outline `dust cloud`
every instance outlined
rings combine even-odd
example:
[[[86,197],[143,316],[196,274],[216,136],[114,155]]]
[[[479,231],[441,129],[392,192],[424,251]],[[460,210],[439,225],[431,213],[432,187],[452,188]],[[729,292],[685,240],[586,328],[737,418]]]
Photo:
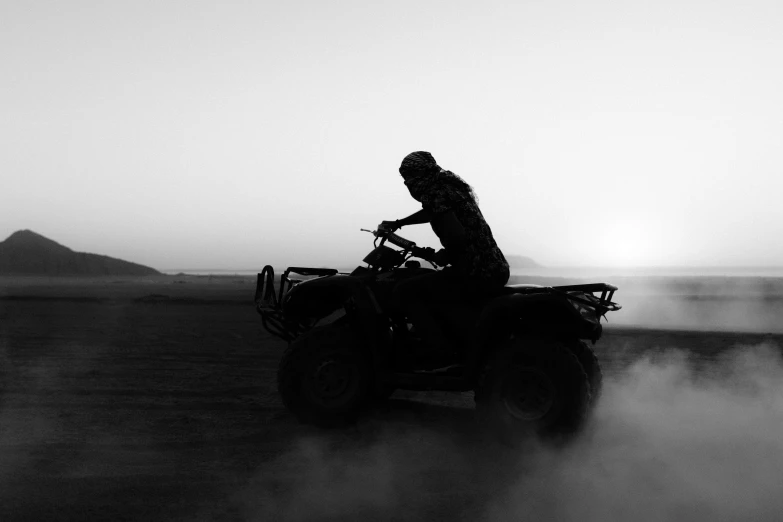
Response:
[[[624,295],[621,301],[623,309],[618,312],[608,314],[609,326],[619,326],[685,330],[767,333],[783,333],[783,324],[779,321],[783,310],[783,299],[779,298],[765,300],[755,297],[737,296],[690,295],[676,296]]]
[[[619,291],[615,297],[623,306],[621,311],[608,314],[609,325],[634,326],[669,329],[770,333],[783,333],[783,326],[779,319],[783,313],[783,285],[779,278],[747,277],[689,277],[685,278],[630,278],[613,280]]]
[[[510,283],[529,283],[551,286],[606,282],[619,288],[613,299],[623,306],[620,311],[608,313],[606,318],[610,327],[615,326],[691,330],[766,333],[783,333],[783,323],[779,320],[783,313],[783,279],[778,277],[750,276],[617,276],[601,274],[591,278],[560,277],[535,275],[531,276],[513,275]]]
[[[605,379],[605,391],[589,427],[579,439],[566,448],[530,447],[514,451],[491,442],[472,422],[467,402],[455,407],[433,406],[418,417],[391,408],[384,418],[367,420],[350,432],[313,432],[313,436],[301,438],[291,451],[267,463],[250,484],[235,498],[247,520],[480,520],[490,522],[513,520],[605,521],[610,520],[665,521],[779,520],[783,509],[783,363],[779,346],[768,343],[754,346],[738,346],[712,359],[694,359],[692,353],[674,348],[641,359],[620,372]]]

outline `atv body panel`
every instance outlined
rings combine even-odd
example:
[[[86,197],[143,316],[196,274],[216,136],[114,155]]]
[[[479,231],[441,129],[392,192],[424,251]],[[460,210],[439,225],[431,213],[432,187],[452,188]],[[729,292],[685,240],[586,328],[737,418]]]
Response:
[[[282,311],[287,317],[305,324],[311,323],[329,315],[343,307],[348,300],[359,292],[364,285],[359,278],[348,275],[336,274],[303,281],[295,285],[285,296],[282,303]]]

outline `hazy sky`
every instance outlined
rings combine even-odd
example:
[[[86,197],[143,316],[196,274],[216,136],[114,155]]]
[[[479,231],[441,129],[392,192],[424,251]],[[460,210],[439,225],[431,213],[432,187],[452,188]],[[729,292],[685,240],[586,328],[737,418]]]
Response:
[[[26,227],[77,250],[107,254],[160,268],[251,268],[269,263],[356,265],[371,247],[371,236],[358,231],[418,210],[396,171],[404,154],[423,149],[474,186],[484,213],[504,253],[528,255],[546,265],[783,265],[783,2],[746,0],[446,2],[290,1],[4,1],[0,5],[0,237]],[[425,225],[402,231],[425,245],[437,240]]]

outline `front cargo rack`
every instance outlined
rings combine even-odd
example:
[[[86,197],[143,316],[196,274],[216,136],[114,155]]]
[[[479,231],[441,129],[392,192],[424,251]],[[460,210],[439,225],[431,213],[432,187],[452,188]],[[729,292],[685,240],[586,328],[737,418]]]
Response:
[[[303,280],[291,278],[289,274],[295,274],[306,277],[313,276],[321,277],[338,274],[336,269],[300,267],[288,267],[280,277],[278,293],[275,295],[275,279],[274,270],[271,265],[266,265],[258,275],[254,299],[257,311],[261,316],[263,326],[268,332],[289,342],[293,340],[303,329],[303,325],[287,320],[282,312],[283,298],[292,287]]]

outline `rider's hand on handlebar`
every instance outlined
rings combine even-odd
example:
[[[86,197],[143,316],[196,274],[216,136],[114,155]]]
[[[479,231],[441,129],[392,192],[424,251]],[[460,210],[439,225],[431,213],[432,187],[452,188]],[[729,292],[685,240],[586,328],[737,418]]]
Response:
[[[400,228],[398,221],[383,221],[379,226],[378,224],[377,231],[380,233],[392,233]]]
[[[432,261],[436,264],[440,266],[445,266],[449,264],[448,254],[445,249],[441,249],[436,252],[432,258]]]
[[[444,266],[446,265],[441,265],[434,260],[437,254],[433,248],[427,247],[422,248],[420,247],[414,247],[412,252],[414,257],[417,257],[439,266]]]

